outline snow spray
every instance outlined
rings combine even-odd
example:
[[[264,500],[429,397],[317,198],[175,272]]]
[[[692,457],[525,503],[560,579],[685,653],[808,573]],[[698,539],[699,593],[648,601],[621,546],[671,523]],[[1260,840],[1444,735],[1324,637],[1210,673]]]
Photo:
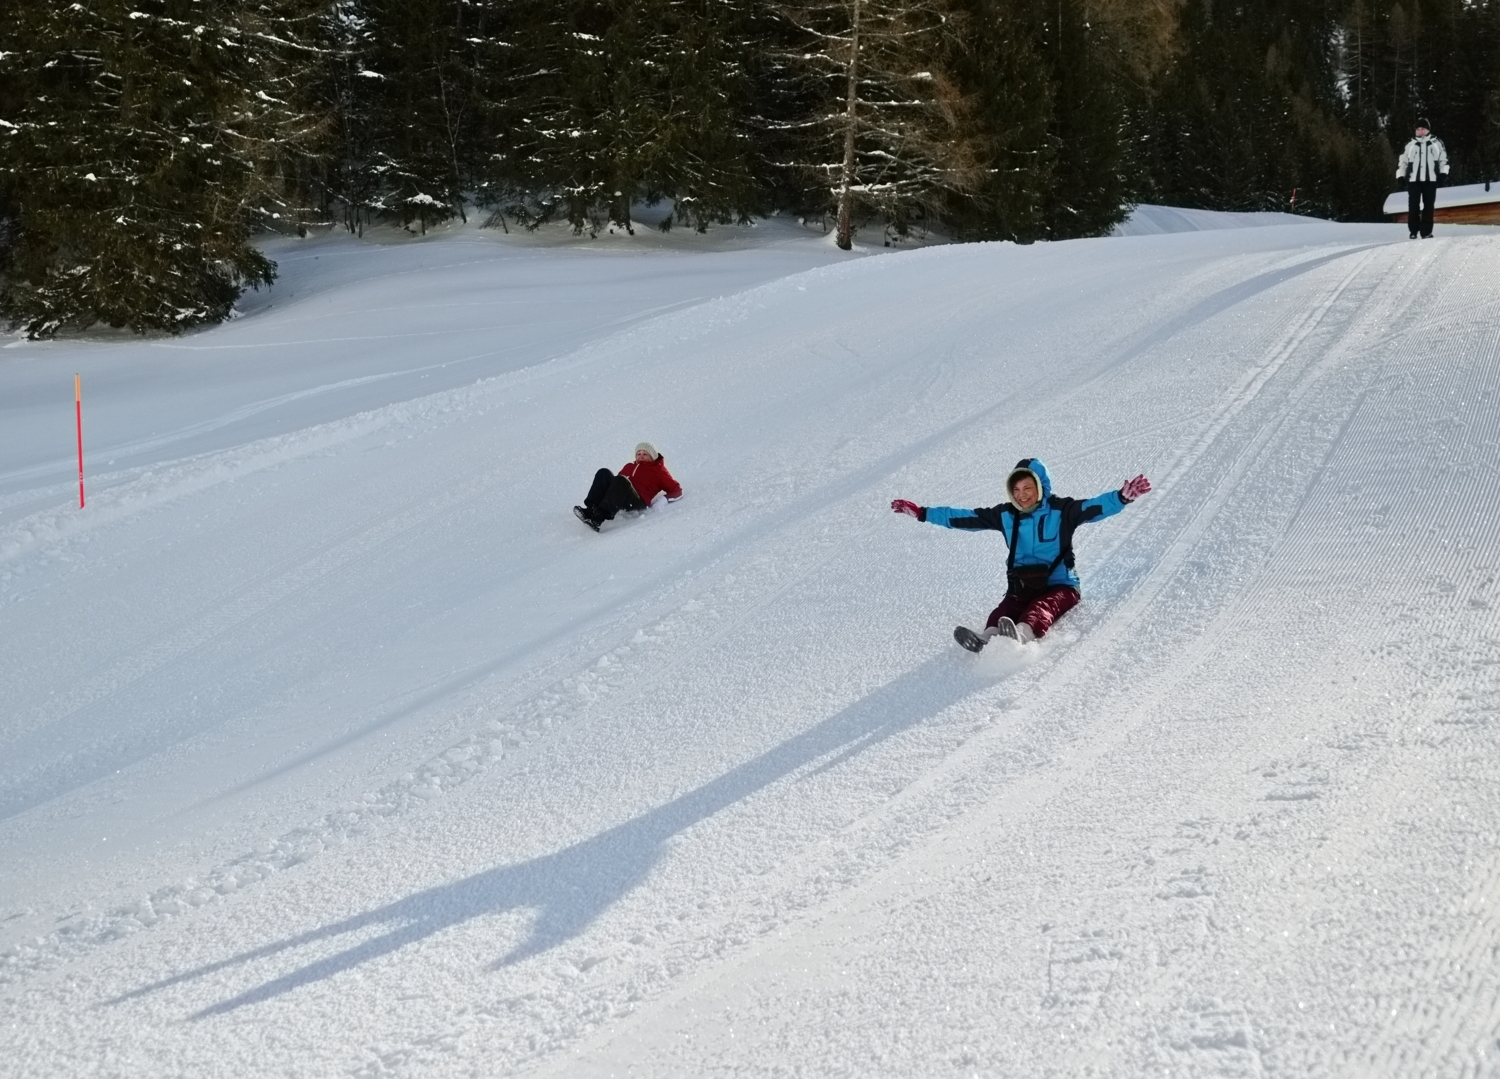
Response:
[[[79,502],[80,509],[85,507],[84,480],[83,445],[81,409],[81,378],[80,374],[75,374],[75,406],[78,458]]]

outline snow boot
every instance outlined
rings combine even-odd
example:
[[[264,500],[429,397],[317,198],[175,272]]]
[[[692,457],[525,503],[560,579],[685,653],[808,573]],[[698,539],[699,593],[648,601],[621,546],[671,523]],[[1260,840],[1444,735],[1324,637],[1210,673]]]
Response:
[[[597,533],[600,529],[601,522],[595,519],[591,513],[583,507],[574,505],[573,511],[580,521]]]
[[[987,638],[976,633],[964,626],[958,626],[953,632],[954,640],[967,650],[977,653],[981,651],[987,642]]]
[[[1037,636],[1030,624],[1024,621],[1015,621],[1008,617],[1001,616],[993,630],[994,635],[1003,636],[1016,641],[1020,644],[1036,642]]]

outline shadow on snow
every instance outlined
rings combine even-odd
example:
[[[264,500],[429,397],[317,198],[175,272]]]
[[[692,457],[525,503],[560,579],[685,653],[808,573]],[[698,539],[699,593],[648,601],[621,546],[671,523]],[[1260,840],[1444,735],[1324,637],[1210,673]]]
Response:
[[[884,740],[926,722],[979,687],[955,670],[952,655],[944,652],[809,729],[686,794],[571,847],[523,863],[494,868],[451,883],[421,891],[374,910],[147,985],[109,1001],[112,1005],[300,947],[373,928],[384,929],[376,936],[195,1013],[194,1018],[205,1018],[278,997],[299,987],[327,979],[477,917],[515,910],[536,911],[528,937],[490,967],[496,970],[547,951],[579,935],[606,910],[642,883],[660,859],[665,841],[817,761],[833,768]]]

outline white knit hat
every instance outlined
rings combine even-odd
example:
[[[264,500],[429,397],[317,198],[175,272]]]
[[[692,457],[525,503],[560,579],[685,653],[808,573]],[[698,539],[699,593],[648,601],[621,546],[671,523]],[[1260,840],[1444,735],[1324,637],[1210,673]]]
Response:
[[[651,443],[642,441],[635,448],[636,454],[643,450],[647,452],[653,460],[659,459],[660,455],[656,449]]]

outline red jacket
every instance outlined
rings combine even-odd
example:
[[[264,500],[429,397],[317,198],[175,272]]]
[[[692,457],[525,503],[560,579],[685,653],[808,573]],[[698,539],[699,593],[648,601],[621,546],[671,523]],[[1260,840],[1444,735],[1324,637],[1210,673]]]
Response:
[[[647,463],[631,462],[622,467],[619,474],[629,480],[644,503],[650,504],[658,493],[665,491],[670,501],[681,497],[682,491],[681,487],[668,471],[663,458],[659,457],[653,461]]]

